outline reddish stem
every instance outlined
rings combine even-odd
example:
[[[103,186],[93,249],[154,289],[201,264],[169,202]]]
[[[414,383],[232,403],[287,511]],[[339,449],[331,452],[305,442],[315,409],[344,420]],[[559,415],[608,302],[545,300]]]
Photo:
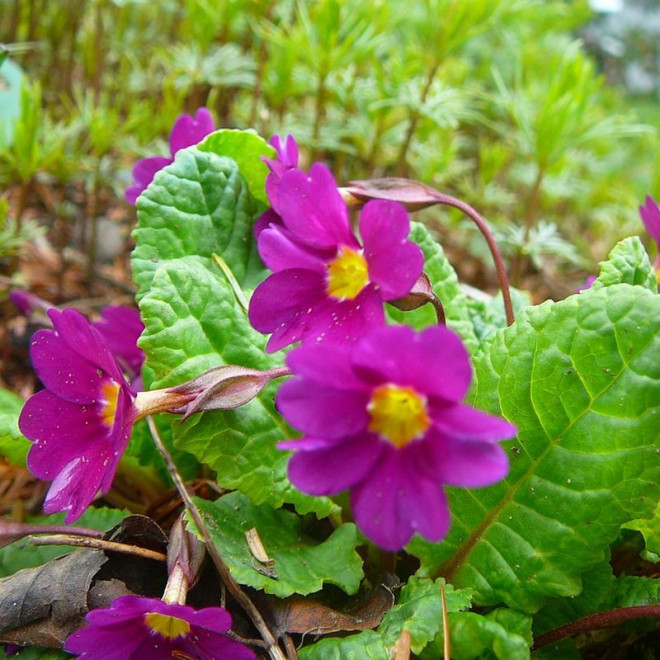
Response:
[[[577,620],[548,632],[538,637],[531,650],[534,651],[550,644],[575,635],[584,633],[594,630],[619,624],[629,620],[641,618],[649,618],[660,617],[660,605],[646,605],[632,607],[620,608],[590,615]]]
[[[508,325],[512,325],[514,321],[514,313],[508,277],[501,253],[493,235],[487,223],[481,215],[472,207],[468,204],[456,198],[438,191],[434,189],[434,196],[438,203],[453,207],[459,209],[475,223],[487,242],[495,267],[499,284],[503,299],[506,317]]]

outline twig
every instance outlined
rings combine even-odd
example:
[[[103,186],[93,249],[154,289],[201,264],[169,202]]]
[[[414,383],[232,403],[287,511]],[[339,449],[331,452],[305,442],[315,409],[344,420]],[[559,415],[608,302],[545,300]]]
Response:
[[[267,647],[269,656],[274,660],[287,660],[279,647],[275,638],[269,629],[262,616],[254,604],[231,575],[229,570],[212,539],[200,512],[189,494],[169,452],[162,441],[157,427],[152,417],[146,416],[147,421],[152,437],[157,448],[165,460],[168,470],[181,497],[202,538],[224,584],[238,603],[248,615],[259,632]]]
[[[70,534],[48,534],[50,535],[29,536],[28,538],[33,545],[67,545],[128,554],[144,558],[163,562],[167,560],[166,555],[162,553],[137,546],[110,541],[102,539],[87,537],[83,537]]]
[[[445,587],[445,582],[440,582],[440,588],[442,607],[443,640],[443,656],[444,660],[451,660],[451,652],[450,633]]]
[[[622,608],[601,612],[584,617],[548,632],[538,637],[531,650],[533,651],[568,637],[611,626],[630,620],[641,618],[651,618],[660,617],[660,605],[645,605],[639,606]]]

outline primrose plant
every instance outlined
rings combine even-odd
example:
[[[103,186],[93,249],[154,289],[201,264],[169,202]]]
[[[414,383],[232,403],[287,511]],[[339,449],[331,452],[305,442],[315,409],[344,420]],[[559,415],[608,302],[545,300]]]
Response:
[[[138,210],[132,265],[140,313],[109,307],[95,323],[73,310],[46,309],[51,327],[33,335],[30,356],[44,388],[26,402],[18,422],[32,444],[26,462],[35,475],[51,483],[44,505],[46,513],[66,512],[66,523],[75,523],[99,496],[108,493],[127,463],[164,461],[184,504],[186,522],[175,524],[168,540],[165,593],[133,592],[79,614],[61,641],[66,650],[83,658],[369,658],[448,657],[512,659],[579,647],[569,636],[631,615],[637,605],[658,607],[656,578],[615,576],[609,559],[623,533],[638,535],[648,558],[660,552],[656,536],[660,480],[660,313],[655,270],[636,236],[618,243],[590,287],[562,301],[532,306],[523,292],[510,293],[498,249],[478,212],[459,200],[407,179],[375,179],[340,187],[324,163],[300,168],[298,146],[292,136],[265,141],[252,131],[216,130],[206,110],[178,120],[171,137],[171,156],[135,166],[136,183],[127,194]],[[433,205],[458,207],[485,232],[503,292],[489,302],[468,299],[443,251],[426,226],[410,220],[410,212]],[[192,497],[176,464],[184,454],[213,479],[219,498]],[[213,580],[198,580],[205,550],[229,597],[221,599]],[[641,213],[651,234],[658,208],[649,200]],[[145,449],[146,427],[158,452]]]

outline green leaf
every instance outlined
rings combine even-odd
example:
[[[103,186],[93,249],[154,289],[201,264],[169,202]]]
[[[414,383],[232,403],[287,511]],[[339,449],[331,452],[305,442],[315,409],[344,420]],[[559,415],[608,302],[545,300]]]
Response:
[[[211,134],[196,147],[201,151],[212,152],[220,156],[225,156],[235,161],[243,177],[247,183],[253,197],[261,202],[266,206],[271,206],[265,191],[265,181],[269,170],[260,157],[276,158],[276,151],[265,140],[252,130],[247,131],[228,129],[221,129]]]
[[[493,487],[474,490],[449,489],[453,526],[444,542],[436,545],[416,539],[408,549],[421,558],[423,573],[440,572],[458,586],[475,588],[475,602],[486,605],[506,604],[529,613],[538,610],[549,597],[574,596],[581,592],[581,575],[605,557],[622,524],[634,518],[650,516],[660,496],[660,466],[658,462],[658,423],[660,408],[660,298],[642,287],[622,284],[583,292],[556,304],[550,302],[523,310],[514,325],[498,333],[483,353],[474,357],[477,382],[472,402],[481,409],[504,416],[519,426],[518,442],[507,442],[512,466],[508,478]]]
[[[362,560],[354,549],[361,541],[355,525],[351,523],[341,525],[323,542],[319,543],[304,535],[301,518],[293,512],[280,509],[276,510],[266,505],[257,506],[241,493],[235,492],[224,496],[214,502],[199,500],[198,505],[203,514],[213,540],[235,579],[240,583],[280,597],[286,597],[296,593],[304,595],[322,590],[324,584],[334,584],[350,595],[357,593],[363,575]],[[276,577],[271,577],[256,569],[260,565],[250,552],[245,533],[255,527],[268,557],[273,560]]]
[[[252,228],[258,208],[236,163],[230,159],[192,147],[178,152],[173,163],[156,174],[153,181],[137,202],[138,224],[133,233],[136,245],[132,255],[133,276],[138,288],[138,299],[146,294],[157,268],[171,260],[187,256],[195,256],[207,260],[209,269],[212,254],[220,254],[239,282],[244,282],[254,251]]]
[[[645,544],[645,549],[642,554],[643,557],[654,563],[660,561],[660,502],[656,507],[652,517],[645,519],[634,519],[624,524],[622,528],[638,531],[643,535]]]
[[[27,454],[32,444],[29,440],[22,435],[18,427],[18,418],[24,404],[23,399],[9,390],[0,389],[0,455],[4,456],[9,462],[15,465],[25,467]]]
[[[417,243],[422,249],[425,259],[424,270],[430,280],[434,291],[443,305],[448,326],[460,335],[471,353],[475,350],[478,344],[470,318],[466,296],[462,291],[455,271],[446,257],[442,248],[432,236],[427,228],[422,223],[412,222],[411,227],[410,239]],[[409,312],[403,312],[388,306],[388,314],[394,321],[407,324],[419,329],[438,323],[431,305],[426,305],[420,309]]]
[[[488,300],[469,299],[468,303],[471,318],[475,333],[481,346],[498,331],[507,326],[506,314],[501,292]],[[511,299],[515,315],[531,304],[531,297],[528,292],[510,286]]]
[[[388,647],[392,647],[405,629],[411,633],[411,650],[418,654],[435,638],[442,625],[442,601],[440,587],[441,579],[434,581],[424,578],[411,577],[409,581],[402,589],[396,606],[386,614],[378,629],[379,633]],[[469,608],[471,603],[471,589],[455,590],[452,585],[445,585],[447,613],[458,612]]]
[[[160,388],[176,385],[222,364],[236,364],[257,369],[267,369],[281,365],[282,355],[269,355],[264,352],[266,339],[249,326],[246,314],[238,304],[230,284],[223,276],[208,270],[206,260],[198,257],[184,257],[157,269],[150,289],[139,302],[145,327],[140,343],[147,356],[146,367],[153,375],[153,387]],[[305,495],[293,487],[286,476],[288,453],[276,449],[275,445],[290,435],[285,423],[275,411],[273,403],[274,385],[250,403],[235,410],[206,412],[174,426],[174,440],[176,448],[190,453],[217,472],[216,479],[222,487],[242,490],[257,504],[266,502],[276,508],[287,502],[294,504],[301,513],[313,511],[322,516],[327,515],[336,508],[330,499]]]
[[[477,658],[496,658],[500,660],[529,660],[532,641],[531,628],[531,616],[506,608],[499,608],[485,615],[469,612],[464,612],[450,615],[451,647],[453,660],[471,660]],[[431,655],[423,654],[421,658],[436,658],[443,647],[436,645],[428,648]]]
[[[373,658],[388,660],[391,656],[390,652],[405,629],[411,634],[411,650],[418,655],[437,635],[442,625],[442,602],[440,588],[441,579],[434,581],[427,578],[411,577],[409,581],[402,589],[397,603],[385,616],[376,633],[368,631],[341,639],[330,638],[308,647],[304,647],[299,654],[300,659],[311,660],[341,659],[350,657],[361,658]],[[455,590],[452,585],[446,585],[446,604],[448,613],[456,613],[469,608],[471,601],[471,590]],[[440,652],[420,657],[438,658],[442,653],[442,641],[440,641]],[[360,644],[365,644],[365,655],[359,655]]]
[[[621,241],[612,249],[606,261],[602,262],[600,272],[592,287],[599,288],[621,283],[643,286],[656,294],[658,290],[656,274],[648,255],[639,237],[631,236]]]
[[[391,660],[391,656],[380,636],[372,630],[368,630],[345,638],[328,638],[309,646],[305,646],[298,651],[299,660]]]
[[[653,605],[660,604],[660,580],[651,578],[635,576],[624,576],[617,579],[614,590],[614,607],[633,607],[645,605]]]

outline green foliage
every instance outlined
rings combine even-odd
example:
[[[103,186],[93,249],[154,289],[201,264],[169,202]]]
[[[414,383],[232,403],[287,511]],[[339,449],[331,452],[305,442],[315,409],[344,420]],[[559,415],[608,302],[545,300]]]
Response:
[[[0,144],[11,145],[15,128],[14,123],[16,119],[20,114],[21,92],[24,76],[22,69],[12,60],[7,57],[8,53],[5,51],[0,62],[0,103]]]
[[[18,427],[18,418],[24,402],[22,398],[5,389],[0,389],[0,455],[4,456],[10,463],[20,466],[25,466],[27,453],[31,444],[21,433]]]
[[[477,383],[472,402],[479,407],[515,420],[520,432],[516,443],[510,445],[511,472],[505,482],[477,491],[452,490],[449,497],[454,521],[445,543],[436,546],[415,539],[409,550],[421,558],[424,572],[440,570],[456,585],[473,587],[477,604],[505,604],[533,613],[550,597],[577,595],[581,589],[580,575],[602,559],[609,544],[616,538],[620,525],[634,517],[650,516],[658,500],[657,417],[660,400],[657,327],[660,322],[660,299],[643,288],[621,284],[584,292],[556,304],[548,303],[523,310],[512,327],[499,332],[475,360]]]
[[[619,283],[642,286],[656,294],[658,289],[655,271],[645,250],[639,238],[634,235],[618,243],[610,253],[607,260],[601,264],[600,273],[592,286],[596,289]]]
[[[198,504],[208,525],[212,538],[235,579],[240,583],[284,598],[295,593],[304,595],[321,590],[324,583],[335,584],[350,595],[356,593],[363,575],[362,560],[354,549],[360,542],[360,537],[354,524],[349,523],[339,526],[321,543],[306,536],[302,528],[301,518],[292,512],[280,509],[275,511],[268,505],[256,506],[245,496],[237,492],[226,495],[212,503],[199,500]],[[272,567],[263,568],[251,552],[246,539],[246,532],[255,528],[268,556],[274,562]]]

